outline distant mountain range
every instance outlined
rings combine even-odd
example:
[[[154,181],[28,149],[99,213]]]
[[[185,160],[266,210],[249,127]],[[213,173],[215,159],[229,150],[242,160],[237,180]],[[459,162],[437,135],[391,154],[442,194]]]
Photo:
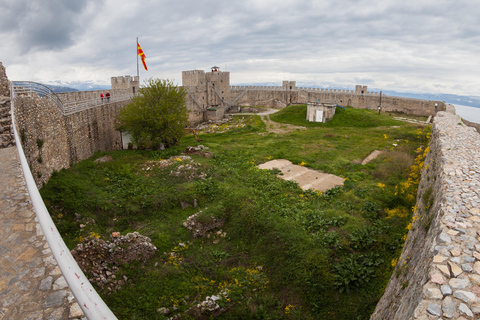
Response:
[[[381,91],[386,95],[429,100],[445,101],[446,103],[455,104],[480,108],[480,96],[468,96],[440,93],[417,93],[399,92],[388,90],[373,89],[369,88],[372,91],[378,92]],[[95,90],[106,90],[111,88],[111,85],[100,84],[93,81],[75,82],[64,82],[59,81],[47,84],[45,84],[55,92],[90,91]],[[311,84],[306,84],[298,83],[297,86],[311,88],[327,88],[347,90],[352,90],[353,88],[349,87],[337,86],[332,83],[322,83],[321,85]],[[258,86],[278,86],[279,83],[268,82],[266,83],[259,83],[237,84],[235,85]]]
[[[53,82],[44,84],[57,93],[64,92],[84,91],[103,90],[111,89],[111,85],[100,84],[93,81],[86,81],[68,82],[57,81]]]
[[[447,103],[455,105],[455,104],[480,108],[480,96],[466,96],[450,94],[431,94],[425,93],[421,94],[409,93],[404,93],[392,91],[383,91],[386,95],[404,97],[410,98],[414,98],[426,100],[433,100],[444,101]]]

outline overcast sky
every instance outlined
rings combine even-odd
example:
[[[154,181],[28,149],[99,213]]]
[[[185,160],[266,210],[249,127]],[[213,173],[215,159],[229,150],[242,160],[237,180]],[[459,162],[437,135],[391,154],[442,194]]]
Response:
[[[48,83],[54,81],[92,81],[109,84],[111,76],[137,75],[136,36],[145,53],[148,72],[144,71],[140,61],[140,77],[169,78],[181,85],[181,71],[197,69],[208,71],[215,65],[230,72],[231,84],[272,82],[280,84],[282,80],[296,80],[298,85],[314,83],[319,85],[331,83],[352,88],[358,83],[382,90],[480,95],[480,0],[474,0],[247,0],[142,0],[0,0],[0,60],[6,68],[9,80],[28,80]]]

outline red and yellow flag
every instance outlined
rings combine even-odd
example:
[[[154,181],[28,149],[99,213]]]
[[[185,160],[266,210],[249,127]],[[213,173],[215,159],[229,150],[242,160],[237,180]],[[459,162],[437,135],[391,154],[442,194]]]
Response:
[[[144,67],[146,71],[148,71],[145,61],[146,56],[145,55],[143,51],[138,42],[137,43],[137,53],[140,57],[142,61]]]

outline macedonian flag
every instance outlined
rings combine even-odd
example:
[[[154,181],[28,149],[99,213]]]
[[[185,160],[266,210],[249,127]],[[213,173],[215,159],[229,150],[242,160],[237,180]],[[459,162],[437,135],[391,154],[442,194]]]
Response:
[[[146,71],[148,71],[145,61],[146,56],[145,55],[143,51],[138,42],[137,43],[137,53],[140,57],[142,61],[144,67]]]

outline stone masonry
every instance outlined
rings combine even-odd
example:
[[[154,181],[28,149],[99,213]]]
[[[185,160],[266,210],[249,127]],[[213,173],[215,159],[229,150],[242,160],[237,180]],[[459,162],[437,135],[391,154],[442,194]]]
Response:
[[[480,136],[474,128],[464,125],[460,117],[441,111],[435,118],[429,152],[424,163],[411,230],[410,230],[402,253],[383,296],[370,320],[396,319],[401,320],[480,319]]]
[[[0,320],[7,319],[82,319],[83,313],[69,289],[65,280],[47,243],[37,219],[31,203],[20,164],[17,148],[14,141],[10,112],[10,96],[9,83],[3,67],[0,63],[0,152],[0,282]]]
[[[3,148],[15,145],[12,127],[11,116],[10,93],[9,82],[6,76],[5,69],[0,61],[0,148]]]
[[[17,146],[0,149],[0,269],[0,320],[15,319],[48,319],[52,320],[77,319],[83,318],[83,313],[78,305],[67,284],[46,241],[33,209],[24,179],[18,156]]]
[[[121,134],[115,128],[115,118],[121,108],[125,105],[125,101],[106,103],[101,107],[86,109],[72,114],[64,115],[55,103],[45,98],[24,96],[15,98],[14,103],[17,128],[26,157],[38,188],[48,181],[52,173],[68,167],[73,163],[86,159],[98,151],[107,151],[122,149]]]
[[[339,105],[343,107],[352,107],[362,109],[372,108],[376,111],[378,106],[382,105],[382,111],[395,112],[427,116],[434,115],[439,111],[444,111],[447,105],[441,101],[432,101],[383,95],[368,91],[366,86],[357,85],[355,90],[326,89],[297,87],[295,81],[283,81],[282,86],[230,86],[230,73],[221,71],[215,66],[210,73],[202,70],[182,71],[182,86],[187,89],[186,105],[189,112],[189,122],[196,123],[208,120],[218,120],[222,118],[225,112],[237,110],[239,106],[261,106],[273,108],[279,108],[294,104],[302,104],[310,102],[318,102]]]

